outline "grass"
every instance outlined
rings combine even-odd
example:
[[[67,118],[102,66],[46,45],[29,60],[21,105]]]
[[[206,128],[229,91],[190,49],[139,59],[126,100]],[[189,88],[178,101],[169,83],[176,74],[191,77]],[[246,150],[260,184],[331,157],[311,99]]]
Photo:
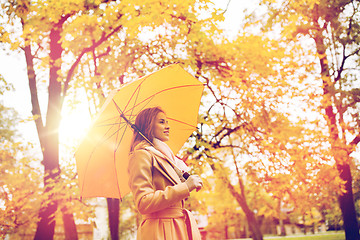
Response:
[[[344,232],[338,232],[334,233],[328,233],[312,235],[300,235],[281,237],[264,237],[265,240],[267,239],[272,240],[345,240],[345,236]]]

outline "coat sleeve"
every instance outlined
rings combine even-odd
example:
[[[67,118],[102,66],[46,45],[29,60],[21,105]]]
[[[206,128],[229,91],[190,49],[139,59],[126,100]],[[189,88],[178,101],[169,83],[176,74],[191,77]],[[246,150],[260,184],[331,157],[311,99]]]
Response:
[[[184,199],[190,195],[190,193],[186,183],[182,183],[172,186],[168,186],[163,190],[158,190],[153,186],[152,175],[152,155],[148,151],[141,149],[142,150],[137,150],[130,156],[129,163],[129,185],[132,192],[134,196],[135,203],[138,209],[141,214],[147,214],[161,210],[166,208]]]

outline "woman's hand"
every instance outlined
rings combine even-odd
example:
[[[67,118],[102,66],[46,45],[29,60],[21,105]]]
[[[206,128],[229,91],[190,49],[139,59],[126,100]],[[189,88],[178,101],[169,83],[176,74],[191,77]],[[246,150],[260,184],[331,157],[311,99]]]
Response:
[[[198,191],[202,188],[203,184],[201,178],[197,175],[190,175],[186,181],[184,182],[187,184],[187,188],[188,187],[190,192],[194,190],[195,188]]]

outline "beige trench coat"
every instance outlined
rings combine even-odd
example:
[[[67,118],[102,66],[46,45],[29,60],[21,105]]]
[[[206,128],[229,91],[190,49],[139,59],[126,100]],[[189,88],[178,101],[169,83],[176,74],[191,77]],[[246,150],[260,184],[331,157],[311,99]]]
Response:
[[[144,142],[137,145],[134,151],[130,154],[129,165],[129,185],[133,194],[136,206],[143,218],[138,230],[137,237],[138,240],[188,240],[201,240],[200,234],[193,215],[188,210],[184,209],[184,199],[190,195],[189,190],[185,182],[182,182],[170,163],[163,154],[145,142]]]

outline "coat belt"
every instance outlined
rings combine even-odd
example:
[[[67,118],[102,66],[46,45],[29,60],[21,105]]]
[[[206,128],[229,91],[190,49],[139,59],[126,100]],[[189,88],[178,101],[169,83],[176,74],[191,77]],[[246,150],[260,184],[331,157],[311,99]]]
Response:
[[[166,209],[152,213],[143,215],[143,220],[150,219],[167,219],[176,218],[180,218],[185,216],[184,211],[186,209],[180,208],[166,208]]]
[[[189,210],[182,208],[170,207],[172,208],[167,208],[163,210],[155,212],[150,214],[146,214],[142,216],[144,221],[147,219],[164,219],[181,218],[185,217],[185,221],[187,228],[187,230],[189,237],[190,240],[197,240],[192,237],[197,235],[195,233],[196,229],[194,229],[196,225],[196,221],[193,215]]]

